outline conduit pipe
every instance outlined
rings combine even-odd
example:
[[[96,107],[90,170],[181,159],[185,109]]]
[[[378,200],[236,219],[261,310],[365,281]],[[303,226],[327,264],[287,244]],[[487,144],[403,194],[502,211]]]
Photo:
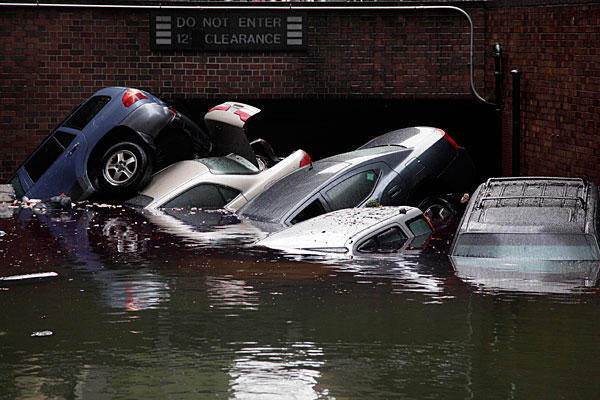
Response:
[[[99,4],[76,4],[54,3],[37,3],[0,3],[0,7],[37,7],[60,8],[87,8],[110,9],[131,9],[154,10],[264,10],[327,11],[415,11],[422,10],[426,11],[443,10],[457,12],[466,18],[469,24],[470,32],[469,46],[470,48],[469,64],[470,86],[472,94],[480,101],[486,104],[496,106],[496,104],[483,98],[477,91],[474,84],[474,27],[472,19],[466,11],[456,6],[362,6],[299,6],[292,2],[285,6],[265,5],[257,6],[229,5],[137,5]]]

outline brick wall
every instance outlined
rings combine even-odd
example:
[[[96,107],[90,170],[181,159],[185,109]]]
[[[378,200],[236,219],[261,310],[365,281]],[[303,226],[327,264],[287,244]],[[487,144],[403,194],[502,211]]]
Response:
[[[497,8],[491,8],[487,14],[487,26],[490,43],[501,42],[505,50],[505,73],[514,68],[522,71],[521,95],[522,119],[521,174],[544,175],[583,176],[600,184],[600,5],[587,1],[562,1],[504,0],[496,3]],[[504,148],[505,159],[504,172],[510,172],[511,124],[511,79],[507,76],[505,98],[509,101],[503,114]]]
[[[468,97],[468,24],[464,17],[452,11],[401,12],[310,12],[308,18],[308,51],[304,53],[244,53],[154,52],[149,47],[149,12],[143,10],[28,8],[0,8],[0,19],[0,179],[5,180],[30,152],[72,108],[99,88],[118,85],[142,88],[167,99],[175,97],[215,99],[234,98],[240,100],[287,98],[298,99],[359,99]],[[483,84],[483,25],[485,13],[477,7],[471,13],[477,25],[477,81]]]

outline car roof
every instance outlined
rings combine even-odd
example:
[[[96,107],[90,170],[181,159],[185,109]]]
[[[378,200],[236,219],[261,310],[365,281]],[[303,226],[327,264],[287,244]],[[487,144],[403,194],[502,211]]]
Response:
[[[531,177],[519,178],[492,178],[478,187],[470,203],[461,226],[460,232],[529,233],[541,232],[552,233],[588,233],[593,224],[593,220],[597,199],[594,185],[577,178]],[[589,201],[591,195],[595,201]]]
[[[422,213],[415,207],[363,207],[343,209],[320,215],[291,226],[282,231],[273,234],[256,244],[270,247],[304,248],[319,247],[344,247],[348,240],[361,232],[390,220],[410,219]]]

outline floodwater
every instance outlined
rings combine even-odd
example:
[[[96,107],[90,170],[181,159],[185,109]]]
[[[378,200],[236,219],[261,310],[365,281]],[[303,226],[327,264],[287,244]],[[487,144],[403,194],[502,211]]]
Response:
[[[0,223],[1,276],[53,271],[59,276],[18,283],[0,282],[0,399],[171,399],[224,398],[259,399],[597,399],[600,392],[600,320],[598,287],[594,279],[553,274],[499,279],[478,276],[473,279],[455,272],[444,252],[448,241],[434,240],[430,249],[393,257],[341,260],[286,255],[250,246],[263,233],[244,224],[214,227],[209,225],[232,223],[227,215],[194,213],[178,219],[168,215],[142,215],[120,208],[82,206],[67,212],[34,212],[30,209],[3,209]]]

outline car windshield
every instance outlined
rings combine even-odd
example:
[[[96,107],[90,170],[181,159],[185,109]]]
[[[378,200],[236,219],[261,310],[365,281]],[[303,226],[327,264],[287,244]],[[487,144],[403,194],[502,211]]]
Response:
[[[302,168],[279,180],[266,190],[254,199],[246,204],[240,211],[241,215],[265,222],[273,222],[281,220],[286,213],[300,201],[314,192],[323,184],[348,166],[347,163],[318,161],[312,164],[312,167],[308,166]]]
[[[213,174],[221,174],[226,175],[230,174],[245,175],[249,175],[256,174],[260,172],[253,164],[239,155],[231,154],[224,157],[217,157],[198,159],[195,160],[205,165],[206,165]]]
[[[581,234],[551,234],[545,233],[541,234],[485,233],[466,233],[460,235],[457,240],[456,247],[453,253],[454,256],[490,258],[534,259],[545,260],[581,260],[586,261],[599,260],[599,256],[594,239],[591,235]]]

